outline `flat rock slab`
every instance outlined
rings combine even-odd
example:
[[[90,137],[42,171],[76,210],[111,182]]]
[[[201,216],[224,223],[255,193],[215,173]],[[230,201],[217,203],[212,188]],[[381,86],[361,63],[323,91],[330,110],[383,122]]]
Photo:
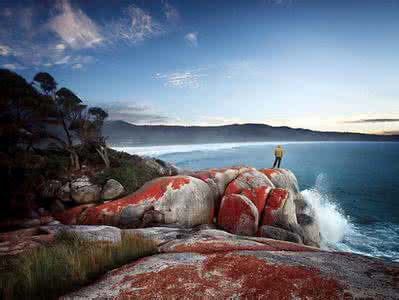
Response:
[[[44,226],[40,229],[46,230],[54,234],[57,234],[61,232],[68,232],[73,233],[77,235],[81,238],[93,241],[102,241],[116,243],[121,241],[121,234],[122,230],[118,228],[110,226],[104,226],[98,225],[100,226],[78,225],[56,225],[52,226]]]
[[[395,299],[398,295],[399,264],[388,264],[381,260],[368,258],[356,255],[326,252],[304,252],[262,251],[233,251],[213,253],[167,253],[144,258],[108,273],[95,283],[63,297],[65,299],[100,299],[109,298],[124,299],[128,298],[137,299],[205,299],[334,299],[372,298],[383,299]]]

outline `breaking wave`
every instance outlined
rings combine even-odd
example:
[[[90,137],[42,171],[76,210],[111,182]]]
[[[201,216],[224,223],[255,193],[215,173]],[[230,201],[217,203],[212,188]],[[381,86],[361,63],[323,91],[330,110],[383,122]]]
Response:
[[[395,261],[399,261],[399,244],[396,237],[399,235],[399,225],[391,223],[382,223],[363,224],[360,226],[351,222],[350,217],[345,215],[333,197],[328,192],[328,182],[326,174],[319,174],[314,187],[301,192],[308,204],[312,206],[315,211],[317,222],[319,223],[321,236],[321,248],[327,250],[332,250],[350,252],[370,256],[383,258]]]
[[[344,215],[339,207],[327,192],[328,188],[327,178],[323,173],[317,176],[315,187],[301,192],[304,197],[306,202],[313,208],[316,214],[316,218],[320,228],[322,248],[327,249],[335,249],[339,243],[343,241],[345,236],[353,229],[353,225],[350,222],[349,218]]]

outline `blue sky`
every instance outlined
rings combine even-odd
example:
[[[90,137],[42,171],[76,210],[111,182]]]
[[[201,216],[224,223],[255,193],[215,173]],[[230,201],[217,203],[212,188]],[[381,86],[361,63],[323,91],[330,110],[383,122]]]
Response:
[[[47,71],[55,77],[60,86],[69,87],[90,105],[101,105],[107,108],[112,119],[122,119],[137,124],[215,125],[238,123],[262,123],[323,130],[366,132],[399,132],[399,0],[317,1],[304,0],[212,1],[145,0],[141,1],[12,1],[2,0],[0,4],[0,66],[13,70],[30,80],[37,71]]]

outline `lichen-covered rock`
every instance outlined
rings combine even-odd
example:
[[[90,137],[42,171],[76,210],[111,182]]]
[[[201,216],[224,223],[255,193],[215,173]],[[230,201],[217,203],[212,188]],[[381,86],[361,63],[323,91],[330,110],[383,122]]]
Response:
[[[290,197],[290,194],[288,190],[280,188],[276,188],[271,191],[266,204],[263,214],[261,225],[278,226],[282,222],[287,223],[285,219],[284,208],[286,203]],[[295,216],[295,211],[294,214]]]
[[[283,188],[288,190],[295,194],[299,192],[299,186],[297,180],[295,176],[290,170],[284,169],[278,169],[272,168],[274,169],[264,169],[258,170],[267,176],[274,185],[275,187],[279,188]]]
[[[258,235],[262,237],[270,238],[278,240],[287,241],[302,244],[303,242],[301,236],[297,234],[284,229],[271,226],[264,225],[259,228]]]
[[[35,228],[22,229],[9,232],[0,233],[0,256],[11,256],[27,252],[35,248],[52,244],[54,241],[54,234],[46,230],[42,229],[38,227],[33,227]]]
[[[210,188],[206,183],[199,179],[187,176],[174,176],[170,177],[161,177],[147,183],[140,189],[134,193],[123,198],[99,205],[80,210],[75,207],[73,212],[67,211],[62,215],[56,217],[61,221],[70,224],[75,224],[68,221],[64,216],[71,213],[70,219],[78,224],[97,225],[101,224],[135,228],[142,226],[143,218],[146,215],[146,223],[157,223],[160,219],[163,224],[174,224],[186,227],[191,227],[212,222],[214,211],[214,203]]]
[[[41,227],[41,229],[49,232],[55,235],[62,232],[66,232],[75,234],[80,238],[92,241],[99,241],[116,243],[121,241],[121,229],[115,227],[109,226],[94,226],[78,225],[80,226],[72,225],[56,225],[54,226],[45,226]]]
[[[264,208],[266,201],[266,199],[270,191],[274,187],[270,180],[262,173],[256,170],[250,170],[241,174],[228,185],[225,191],[225,196],[233,194],[244,194],[247,198],[253,202],[257,209],[259,214],[261,214]]]
[[[238,194],[230,194],[223,197],[219,211],[218,220],[218,225],[225,230],[231,233],[242,235],[253,235],[257,232],[259,221],[259,213],[257,207],[246,196]]]
[[[76,201],[77,203],[82,204],[94,203],[98,201],[100,199],[101,187],[95,184],[91,183],[89,178],[87,176],[83,176],[81,177],[76,179],[71,182],[71,195],[72,199]]]
[[[208,184],[212,192],[214,198],[215,204],[215,210],[218,211],[219,209],[221,200],[225,193],[227,186],[235,179],[241,174],[250,170],[254,170],[255,169],[243,166],[238,166],[240,167],[235,167],[215,169],[210,169],[202,171],[194,172],[189,172],[188,175],[202,180]]]
[[[155,255],[138,260],[108,273],[94,283],[63,297],[65,299],[97,299],[101,298],[114,299],[176,299],[183,298],[204,299],[358,299],[395,299],[397,295],[397,277],[399,270],[398,264],[392,264],[379,260],[360,256],[328,252],[302,251],[279,251],[257,250],[233,251],[235,242],[228,242],[224,245],[210,244],[217,247],[215,252],[207,251],[212,249],[206,246],[207,241],[203,241],[189,245],[184,249],[177,245],[171,248],[179,251]],[[243,241],[242,245],[235,245],[239,248],[249,241]],[[258,246],[248,242],[247,247]],[[222,251],[224,246],[226,251]],[[281,243],[290,243],[275,241]]]
[[[101,199],[104,200],[109,200],[114,199],[121,196],[125,191],[124,187],[118,181],[113,179],[109,179],[103,187],[102,190],[101,195]]]

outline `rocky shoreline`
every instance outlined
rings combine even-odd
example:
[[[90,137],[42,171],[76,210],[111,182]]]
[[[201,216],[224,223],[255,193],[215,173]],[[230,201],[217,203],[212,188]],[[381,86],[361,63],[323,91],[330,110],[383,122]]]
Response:
[[[86,298],[211,298],[334,299],[374,298],[379,299],[396,299],[399,294],[399,264],[348,253],[331,252],[320,250],[320,232],[316,215],[311,206],[307,204],[299,190],[297,179],[291,171],[283,169],[256,169],[249,167],[235,167],[194,172],[180,171],[169,167],[163,171],[166,176],[157,178],[147,183],[136,192],[118,199],[95,203],[106,194],[112,199],[125,190],[118,182],[108,181],[102,188],[90,188],[91,183],[87,177],[69,183],[69,191],[57,183],[57,188],[47,188],[54,196],[63,191],[74,200],[75,206],[65,210],[54,211],[51,216],[42,216],[34,227],[0,234],[1,247],[0,254],[17,254],[37,247],[50,245],[59,232],[72,232],[85,239],[103,242],[116,243],[120,241],[122,233],[150,241],[156,245],[158,254],[141,259],[109,272],[93,284],[64,296],[65,299]]]

